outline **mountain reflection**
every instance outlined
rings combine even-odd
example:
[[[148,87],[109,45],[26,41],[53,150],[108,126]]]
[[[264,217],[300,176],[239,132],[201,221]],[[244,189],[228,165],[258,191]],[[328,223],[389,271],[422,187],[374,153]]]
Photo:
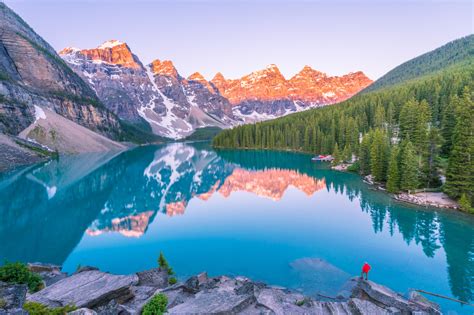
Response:
[[[399,233],[407,244],[414,242],[420,245],[426,257],[433,257],[440,248],[444,249],[448,266],[449,281],[453,295],[460,299],[469,301],[473,299],[474,263],[474,235],[472,227],[474,220],[470,217],[445,211],[417,210],[399,205],[394,207],[391,199],[384,194],[372,191],[356,175],[332,171],[309,162],[309,156],[282,152],[258,151],[214,151],[205,144],[172,144],[159,147],[143,147],[120,153],[103,153],[66,157],[13,172],[0,175],[0,259],[14,261],[38,261],[62,264],[78,244],[85,233],[90,236],[96,236],[106,233],[119,233],[126,237],[139,237],[145,234],[159,212],[171,216],[184,215],[189,202],[195,197],[205,202],[218,195],[228,199],[234,192],[245,192],[275,201],[280,201],[291,186],[310,197],[324,189],[346,196],[349,200],[360,203],[360,208],[371,217],[373,233],[379,233],[387,229],[391,235]]]

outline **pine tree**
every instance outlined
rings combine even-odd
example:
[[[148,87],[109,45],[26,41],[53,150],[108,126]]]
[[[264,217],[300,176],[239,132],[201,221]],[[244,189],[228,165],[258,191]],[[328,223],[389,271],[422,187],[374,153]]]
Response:
[[[399,151],[398,147],[396,147],[392,149],[388,168],[387,181],[387,190],[392,193],[397,193],[400,189],[400,183],[399,162]]]
[[[368,175],[370,172],[370,154],[371,138],[371,133],[367,133],[363,138],[360,145],[359,150],[359,159],[360,171],[361,175]]]
[[[405,139],[412,137],[412,132],[416,129],[417,119],[416,117],[417,109],[419,102],[412,98],[406,102],[402,107],[400,111],[399,120],[400,138]]]
[[[455,108],[456,112],[457,121],[453,131],[452,146],[452,150],[450,155],[447,169],[445,190],[447,194],[454,198],[459,199],[465,193],[472,203],[474,191],[474,103],[471,97],[469,89],[465,88],[460,104]]]
[[[346,144],[343,151],[343,160],[347,162],[351,162],[352,160],[352,151],[351,146],[350,144]]]
[[[388,141],[385,134],[382,130],[378,129],[374,132],[373,140],[370,149],[370,163],[371,173],[376,181],[380,182],[385,181],[386,177],[386,173],[388,161],[388,149],[389,151]]]
[[[339,148],[337,142],[334,147],[333,154],[333,164],[336,165],[340,164],[341,160],[341,154],[339,150]]]
[[[468,198],[466,193],[464,193],[461,196],[460,200],[459,198],[459,205],[461,210],[467,212],[473,212],[473,211],[470,200]]]
[[[163,269],[168,269],[169,267],[169,265],[165,257],[164,256],[163,252],[160,252],[160,254],[158,260],[158,266]]]
[[[418,163],[415,151],[413,145],[410,140],[404,140],[401,145],[400,158],[400,189],[409,191],[417,188],[419,184],[418,181],[418,170],[417,165]]]
[[[444,109],[442,114],[441,127],[441,135],[443,138],[443,143],[441,147],[441,152],[443,156],[448,156],[451,150],[452,146],[452,136],[454,128],[456,124],[456,119],[455,115],[454,108],[458,107],[459,101],[459,96],[455,95],[450,98],[449,102]]]

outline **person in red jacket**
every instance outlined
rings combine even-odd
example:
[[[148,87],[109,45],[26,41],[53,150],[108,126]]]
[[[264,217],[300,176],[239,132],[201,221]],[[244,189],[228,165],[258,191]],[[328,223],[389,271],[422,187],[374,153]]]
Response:
[[[365,280],[368,280],[368,274],[371,268],[371,266],[366,262],[365,262],[362,268],[361,277],[362,280],[364,278],[363,275],[365,274]]]

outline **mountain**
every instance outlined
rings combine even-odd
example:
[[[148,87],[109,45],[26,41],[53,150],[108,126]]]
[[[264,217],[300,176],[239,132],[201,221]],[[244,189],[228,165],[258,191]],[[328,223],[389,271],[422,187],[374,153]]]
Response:
[[[211,88],[209,84],[198,72],[187,79],[181,77],[171,61],[154,60],[150,65],[143,65],[137,56],[133,54],[131,50],[127,44],[116,40],[110,40],[93,49],[80,49],[69,47],[58,52],[77,74],[83,78],[96,93],[105,106],[123,120],[146,131],[151,131],[155,134],[174,139],[182,138],[192,133],[198,128],[213,126],[222,128],[230,126],[236,123],[228,101]]]
[[[294,112],[335,103],[347,99],[372,83],[370,79],[361,72],[350,73],[340,77],[332,77],[306,66],[297,74],[288,80],[283,76],[277,66],[273,64],[262,70],[256,71],[239,79],[226,79],[220,72],[210,81],[221,94],[227,98],[232,105],[234,113],[237,117],[241,117],[246,121],[271,119]]]
[[[387,183],[387,189],[394,193],[423,188],[442,188],[452,198],[459,201],[463,210],[468,211],[474,206],[473,182],[474,176],[474,164],[469,156],[474,156],[474,143],[471,138],[474,133],[474,110],[473,93],[474,62],[473,35],[448,44],[432,52],[413,59],[391,71],[373,84],[378,89],[366,91],[336,105],[286,116],[270,121],[246,125],[223,131],[213,139],[214,147],[292,150],[321,154],[332,154],[337,162],[346,161],[350,163],[357,161],[352,167],[362,175],[372,175],[377,183]],[[446,163],[434,162],[442,160]]]
[[[132,52],[127,44],[116,40],[110,40],[93,49],[80,49],[68,47],[58,52],[75,72],[85,80],[96,93],[105,106],[127,122],[159,135],[175,139],[187,137],[198,129],[210,127],[226,128],[243,123],[274,118],[309,108],[330,104],[346,99],[369,85],[372,81],[361,72],[352,73],[339,77],[330,77],[307,66],[291,79],[286,80],[274,64],[263,70],[257,71],[236,80],[229,80],[219,73],[209,82],[200,73],[196,72],[186,78],[181,76],[172,61],[156,59],[146,66]]]
[[[29,146],[28,141],[48,146],[45,150],[65,152],[61,149],[73,150],[86,129],[90,137],[105,138],[104,147],[108,149],[120,146],[115,142],[106,138],[119,139],[122,135],[121,124],[115,115],[102,106],[94,91],[78,76],[67,65],[57,54],[53,48],[44,40],[16,14],[4,4],[0,2],[0,30],[0,133],[18,143],[15,137],[19,135],[27,141],[22,141],[22,146]],[[35,126],[36,133],[20,133],[36,124],[40,118],[46,120],[54,115],[43,115],[46,110],[61,118],[63,127],[68,126],[68,130],[76,130],[73,143],[64,141],[60,148],[56,143],[69,137],[64,129],[46,129],[40,126]],[[40,134],[44,135],[48,133],[49,143],[42,143],[40,139],[35,136]]]
[[[436,72],[447,68],[454,65],[474,63],[474,35],[471,35],[452,41],[434,50],[412,59],[398,66],[390,71],[364,90],[363,92],[375,91],[382,88],[387,87]]]

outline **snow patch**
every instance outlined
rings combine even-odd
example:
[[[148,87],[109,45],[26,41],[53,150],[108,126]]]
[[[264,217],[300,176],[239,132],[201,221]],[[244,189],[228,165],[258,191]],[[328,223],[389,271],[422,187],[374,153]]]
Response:
[[[124,44],[123,42],[116,40],[110,40],[105,42],[97,48],[102,49],[112,48],[116,46]]]
[[[40,119],[46,119],[46,115],[43,109],[40,107],[36,105],[34,105],[35,111],[35,123]]]

